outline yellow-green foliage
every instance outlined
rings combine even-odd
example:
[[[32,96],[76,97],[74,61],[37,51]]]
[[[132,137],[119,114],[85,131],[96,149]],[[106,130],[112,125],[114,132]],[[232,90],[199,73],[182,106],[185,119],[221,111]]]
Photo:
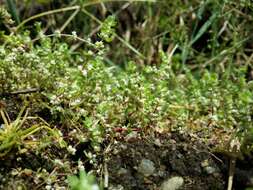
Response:
[[[53,139],[57,140],[60,144],[62,146],[66,145],[65,144],[60,135],[56,130],[52,129],[48,126],[46,124],[40,125],[25,126],[25,123],[27,119],[28,111],[26,111],[23,117],[23,112],[25,111],[24,107],[20,112],[16,119],[14,121],[10,121],[10,119],[7,113],[2,109],[0,109],[0,111],[1,117],[4,122],[5,123],[1,125],[0,132],[0,157],[3,157],[12,150],[16,148],[20,150],[22,148],[29,146],[34,146],[39,143],[40,143],[40,139],[36,140],[29,139],[31,136],[36,134],[36,132],[43,130],[43,129],[48,131]]]

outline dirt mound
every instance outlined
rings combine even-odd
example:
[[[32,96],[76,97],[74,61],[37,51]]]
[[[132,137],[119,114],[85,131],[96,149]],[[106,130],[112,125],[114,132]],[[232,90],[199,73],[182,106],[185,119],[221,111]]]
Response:
[[[223,173],[226,167],[223,162],[210,153],[205,145],[201,144],[197,140],[192,138],[188,135],[180,135],[171,133],[173,134],[162,135],[158,138],[144,139],[137,139],[133,142],[121,142],[113,145],[111,155],[109,155],[108,167],[110,184],[114,184],[109,189],[140,190],[150,190],[161,189],[161,184],[167,180],[174,176],[180,176],[183,180],[183,184],[178,188],[181,189],[207,190],[212,189],[225,189],[226,184],[226,175]]]

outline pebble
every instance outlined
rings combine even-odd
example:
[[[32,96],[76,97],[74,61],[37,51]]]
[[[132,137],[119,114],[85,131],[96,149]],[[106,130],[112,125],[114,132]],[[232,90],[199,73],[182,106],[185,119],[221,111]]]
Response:
[[[159,147],[163,146],[162,145],[161,141],[159,140],[161,139],[155,139],[154,144]]]
[[[209,164],[208,160],[205,160],[201,162],[201,166],[204,167],[210,166],[209,165]]]
[[[210,174],[214,174],[218,172],[216,168],[211,166],[210,165],[208,161],[209,160],[205,160],[201,162],[201,166],[206,173],[210,175]]]
[[[134,131],[130,133],[125,137],[125,141],[128,142],[132,142],[136,140],[137,138],[138,140],[138,133],[135,131]]]
[[[154,174],[155,170],[155,168],[154,164],[151,160],[147,159],[142,159],[138,167],[138,172],[143,174],[143,175],[147,177],[153,174]]]
[[[128,172],[128,170],[124,168],[120,168],[118,172],[118,175],[126,175]]]
[[[204,166],[204,171],[208,174],[213,174],[217,172],[216,168],[209,166],[205,167]]]
[[[250,177],[249,178],[249,184],[247,185],[252,186],[253,186],[253,176],[252,176]]]
[[[163,182],[160,189],[163,190],[176,190],[180,189],[183,185],[184,183],[184,179],[182,177],[178,176],[174,176]]]
[[[122,185],[118,185],[116,186],[112,186],[107,189],[111,190],[124,190],[124,187]]]

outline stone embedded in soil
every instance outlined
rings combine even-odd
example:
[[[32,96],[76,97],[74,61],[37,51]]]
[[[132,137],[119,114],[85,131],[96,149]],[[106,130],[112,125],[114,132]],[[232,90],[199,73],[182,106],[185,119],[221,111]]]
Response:
[[[125,141],[129,142],[133,142],[134,141],[137,139],[138,139],[138,133],[135,131],[134,131],[130,133],[125,137]]]
[[[201,165],[203,168],[209,166],[209,163],[207,159],[203,161],[202,160]]]
[[[143,175],[147,177],[153,174],[154,174],[155,170],[155,168],[154,163],[150,160],[146,159],[142,159],[138,167],[138,172],[143,174]]]
[[[171,168],[174,172],[176,172],[180,175],[186,175],[187,171],[188,168],[186,166],[183,160],[175,157],[176,158],[171,158],[171,160],[169,161]]]
[[[174,176],[163,182],[160,189],[163,190],[176,190],[180,189],[183,185],[184,183],[184,179],[182,177],[178,176]]]
[[[212,174],[217,173],[217,169],[213,167],[209,166],[205,167],[204,166],[204,171],[208,174]]]
[[[92,184],[91,190],[99,190],[99,189],[98,185],[94,184],[93,186]]]
[[[248,184],[249,186],[253,186],[253,177],[252,175],[249,179],[249,183]]]
[[[128,173],[129,171],[128,170],[124,168],[120,168],[118,172],[118,175],[124,175]]]
[[[125,188],[121,185],[116,185],[118,186],[113,186],[108,188],[108,190],[123,190]]]
[[[162,145],[161,141],[159,141],[161,140],[157,138],[156,140],[155,138],[154,144],[159,147],[163,146]]]
[[[208,175],[214,174],[219,172],[217,168],[210,166],[210,164],[208,160],[205,160],[201,162],[201,165],[203,169],[205,172],[205,173],[210,174]]]

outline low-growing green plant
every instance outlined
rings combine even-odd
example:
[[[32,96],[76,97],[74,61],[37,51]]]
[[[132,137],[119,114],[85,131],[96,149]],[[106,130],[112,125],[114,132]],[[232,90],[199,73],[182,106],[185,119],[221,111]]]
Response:
[[[243,72],[245,71],[234,68],[232,74],[219,75],[216,73],[205,70],[202,76],[194,76],[190,70],[186,70],[186,73],[178,75],[174,72],[170,65],[164,63],[160,66],[146,66],[143,68],[138,68],[133,62],[129,62],[125,70],[115,67],[109,67],[104,64],[102,59],[95,56],[80,68],[72,68],[69,77],[67,81],[61,80],[63,85],[54,92],[58,98],[58,102],[53,105],[61,107],[62,102],[69,102],[70,107],[65,109],[69,110],[69,113],[78,113],[75,117],[79,123],[85,118],[86,126],[93,126],[93,127],[88,127],[91,133],[95,128],[92,124],[87,124],[87,118],[90,118],[97,123],[108,133],[115,127],[123,127],[138,128],[143,129],[148,126],[155,128],[162,128],[185,129],[193,127],[200,130],[202,125],[204,127],[211,123],[213,127],[228,129],[236,128],[245,132],[252,127],[251,119],[253,99],[249,84],[245,80]],[[236,80],[232,80],[235,76]]]
[[[89,174],[88,174],[84,171],[80,171],[79,173],[79,177],[75,176],[69,176],[68,178],[68,182],[71,189],[72,190],[99,190],[99,188],[97,184],[95,184],[95,177],[93,175]]]
[[[246,67],[238,67],[233,65],[223,73],[218,73],[205,69],[198,72],[193,72],[186,65],[181,73],[174,67],[173,54],[167,55],[161,51],[161,65],[139,67],[133,62],[129,62],[124,69],[117,66],[108,66],[105,62],[105,55],[108,50],[105,42],[113,36],[115,24],[114,18],[110,16],[105,23],[109,22],[108,26],[103,26],[100,33],[101,41],[92,42],[87,39],[89,49],[73,53],[70,46],[62,41],[66,36],[70,40],[83,40],[74,33],[66,35],[57,32],[51,35],[44,35],[39,24],[36,24],[38,37],[35,42],[30,37],[29,31],[18,35],[2,35],[7,42],[0,47],[0,66],[0,82],[2,93],[29,88],[41,88],[41,94],[48,99],[42,98],[36,100],[49,108],[53,116],[60,116],[61,123],[71,126],[80,126],[84,124],[85,128],[80,128],[83,133],[88,133],[94,147],[98,148],[105,134],[113,132],[115,127],[124,127],[145,129],[146,127],[159,128],[179,129],[188,127],[199,128],[204,125],[208,126],[211,122],[214,127],[227,128],[237,128],[244,132],[251,128],[252,102],[252,95],[250,87],[245,78]],[[86,124],[89,119],[97,124]]]

